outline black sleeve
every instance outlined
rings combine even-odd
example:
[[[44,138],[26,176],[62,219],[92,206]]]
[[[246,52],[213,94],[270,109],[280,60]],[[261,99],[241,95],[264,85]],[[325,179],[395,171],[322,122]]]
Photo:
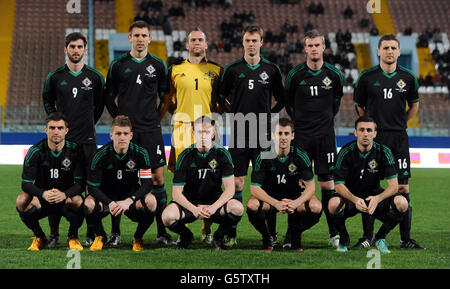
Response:
[[[285,98],[284,94],[284,90],[282,82],[282,76],[281,71],[278,66],[276,66],[277,70],[275,76],[273,91],[274,97],[277,103],[276,104],[272,109],[271,112],[273,113],[277,113],[281,111],[283,109],[284,105]]]
[[[187,181],[188,169],[186,165],[186,161],[187,149],[185,149],[179,156],[176,163],[173,180],[173,185],[185,185]]]
[[[334,98],[333,109],[333,113],[335,116],[338,112],[340,107],[341,100],[343,96],[343,75],[341,74],[336,75],[338,76],[336,80],[337,84],[334,87]]]
[[[43,93],[43,98],[44,108],[46,112],[48,115],[56,111],[56,107],[55,103],[56,101],[56,97],[54,89],[52,87],[52,76],[53,75],[49,74],[46,79],[45,81]]]
[[[220,67],[220,71],[218,76],[214,79],[212,84],[211,103],[211,111],[220,113],[229,112],[229,106],[226,105],[226,102],[224,98],[219,97],[220,88],[220,84],[221,78],[223,74],[223,69],[224,68]]]
[[[284,92],[284,103],[286,110],[286,111],[291,118],[292,119],[294,119],[294,109],[295,101],[294,103],[295,94],[294,87],[296,87],[292,85],[292,81],[295,75],[294,71],[292,69],[288,74],[285,81]]]
[[[106,206],[107,206],[113,201],[109,198],[108,198],[98,186],[93,186],[88,183],[88,191],[90,195],[92,195],[95,199],[99,201]]]
[[[134,200],[138,200],[143,197],[151,191],[152,187],[152,179],[141,179],[141,184],[138,190],[133,194],[132,195],[132,199]]]
[[[365,110],[366,105],[367,101],[367,94],[365,90],[364,77],[360,74],[356,82],[355,81],[354,92],[354,96],[353,98],[355,106],[358,106]]]
[[[231,90],[234,85],[233,73],[230,69],[230,66],[226,66],[220,80],[219,91],[219,98],[220,96],[222,102],[224,103],[227,99],[231,92]]]
[[[231,155],[228,150],[225,149],[225,148],[221,149],[221,150],[223,154],[223,158],[222,159],[223,165],[222,178],[232,176],[234,173],[234,168],[232,160]]]
[[[106,107],[112,118],[115,118],[118,114],[119,116],[119,110],[115,102],[118,93],[117,84],[118,86],[117,63],[113,62],[108,72],[106,82],[106,86],[104,94],[104,102]]]
[[[70,198],[76,195],[81,195],[84,190],[85,190],[86,183],[85,176],[85,169],[82,154],[81,147],[77,146],[75,154],[76,154],[76,160],[74,172],[74,182],[73,186],[72,186],[64,192],[68,198]]]
[[[260,186],[262,186],[266,177],[266,172],[264,166],[264,160],[261,159],[261,154],[256,158],[254,169],[252,170],[251,179],[251,185]]]
[[[39,170],[39,166],[40,158],[38,151],[36,151],[35,147],[31,147],[28,151],[24,161],[22,175],[22,190],[27,193],[37,197],[42,197],[42,195],[45,190],[38,187],[34,184]]]
[[[314,175],[312,169],[312,164],[306,152],[298,148],[296,148],[296,153],[299,158],[298,159],[299,170],[300,170],[302,178],[305,181],[314,181]]]
[[[344,149],[342,147],[338,154],[336,162],[336,165],[333,171],[334,177],[334,183],[337,184],[345,184],[347,177],[350,173],[351,167],[351,160],[348,155],[349,151],[348,149]]]
[[[88,187],[88,191],[93,197],[101,202],[107,206],[112,200],[99,188],[102,182],[103,176],[103,168],[104,166],[102,158],[97,158],[100,152],[97,152],[94,156],[91,162],[88,173],[87,181]]]
[[[42,189],[36,186],[34,183],[22,181],[22,190],[27,193],[37,197],[42,197],[42,195],[45,190]]]
[[[104,104],[105,84],[104,76],[100,75],[98,77],[98,82],[96,86],[95,85],[94,102],[94,124],[96,124],[100,118],[104,110]]]

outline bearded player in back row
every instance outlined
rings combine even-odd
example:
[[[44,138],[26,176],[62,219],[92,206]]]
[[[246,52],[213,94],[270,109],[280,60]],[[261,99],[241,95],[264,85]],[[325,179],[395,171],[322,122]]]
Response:
[[[361,116],[366,114],[374,119],[380,128],[375,140],[388,146],[393,153],[398,174],[399,191],[407,200],[409,204],[408,210],[400,224],[401,248],[418,249],[425,249],[410,237],[412,214],[408,180],[411,176],[410,165],[409,144],[407,132],[407,121],[417,113],[419,108],[418,82],[417,78],[413,72],[397,64],[400,53],[400,42],[393,34],[386,34],[379,39],[377,53],[380,58],[380,64],[361,72],[355,84],[354,99],[356,111]],[[364,220],[364,236],[360,239],[367,244],[371,244],[373,232],[373,220]],[[409,108],[405,110],[407,103]]]
[[[43,96],[44,107],[47,115],[57,111],[64,114],[69,125],[68,129],[67,139],[72,142],[76,142],[80,147],[83,156],[83,160],[86,171],[90,161],[97,148],[97,142],[95,129],[95,125],[102,115],[104,108],[103,98],[105,81],[103,75],[93,68],[83,63],[83,57],[86,53],[86,49],[87,41],[85,36],[77,31],[66,36],[64,51],[67,57],[66,64],[49,73],[45,81]],[[49,246],[53,246],[59,243],[59,226],[60,216],[55,216],[49,215],[49,222],[51,233],[49,237]],[[93,240],[93,234],[92,227],[88,226],[86,237],[87,245]]]

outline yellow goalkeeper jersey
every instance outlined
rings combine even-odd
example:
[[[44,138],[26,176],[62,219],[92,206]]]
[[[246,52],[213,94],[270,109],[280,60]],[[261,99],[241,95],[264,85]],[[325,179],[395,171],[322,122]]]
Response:
[[[217,108],[218,86],[222,71],[222,67],[215,63],[208,61],[204,61],[199,64],[192,64],[187,59],[180,64],[172,66],[170,72],[171,94],[175,96],[176,108],[174,116],[174,121],[187,122],[193,122],[198,117],[209,114]]]

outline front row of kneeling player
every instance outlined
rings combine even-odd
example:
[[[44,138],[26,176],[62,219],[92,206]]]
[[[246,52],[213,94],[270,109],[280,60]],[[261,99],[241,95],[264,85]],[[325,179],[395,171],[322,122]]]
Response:
[[[86,222],[95,228],[96,239],[89,249],[101,251],[106,241],[106,234],[101,225],[102,218],[110,214],[116,216],[124,214],[137,224],[132,246],[134,251],[144,250],[143,237],[153,221],[157,205],[156,199],[151,193],[150,161],[147,151],[131,142],[133,134],[130,120],[124,116],[117,116],[112,122],[110,136],[112,141],[100,148],[94,156],[88,169],[87,184],[89,195],[83,200],[81,195],[85,188],[85,178],[77,144],[64,140],[68,130],[64,116],[55,112],[47,118],[45,131],[48,137],[30,148],[25,158],[22,177],[22,193],[18,196],[16,204],[20,217],[26,226],[33,231],[35,238],[28,250],[37,251],[47,246],[47,240],[38,220],[49,215],[64,215],[69,222],[68,242],[70,249],[83,250],[78,238],[78,230],[86,215]],[[178,248],[187,248],[193,239],[193,234],[186,225],[198,219],[206,219],[219,224],[213,238],[213,244],[218,249],[224,249],[224,237],[235,237],[233,233],[244,212],[242,202],[234,196],[233,164],[229,151],[213,142],[215,133],[213,120],[204,116],[194,122],[194,135],[196,142],[178,157],[173,180],[172,202],[162,211],[163,224],[179,236]],[[397,176],[392,155],[387,147],[373,141],[376,134],[376,124],[371,118],[364,116],[355,121],[355,135],[357,139],[344,146],[339,153],[334,171],[337,194],[330,199],[328,206],[333,222],[340,234],[340,241],[337,251],[347,251],[349,239],[344,220],[360,212],[379,218],[383,223],[375,237],[375,243],[381,252],[389,252],[385,240],[386,235],[399,223],[408,207],[406,199],[397,193]],[[301,237],[303,232],[318,223],[322,212],[322,204],[315,196],[315,187],[311,161],[303,150],[291,145],[294,135],[292,121],[281,118],[272,129],[273,146],[261,153],[255,162],[251,178],[251,196],[247,203],[247,213],[250,222],[262,236],[263,249],[268,252],[272,251],[274,238],[266,223],[266,214],[288,213],[288,225],[291,236],[291,248],[302,252]],[[388,188],[382,189],[379,182],[387,178]]]

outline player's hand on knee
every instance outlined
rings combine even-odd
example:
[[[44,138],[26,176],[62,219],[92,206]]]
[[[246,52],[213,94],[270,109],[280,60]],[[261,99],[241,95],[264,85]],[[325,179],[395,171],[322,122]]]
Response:
[[[122,209],[122,214],[129,210],[129,208],[133,202],[130,198],[127,198],[127,199],[120,201],[116,202],[118,206]]]
[[[281,213],[286,213],[288,210],[287,199],[283,199],[283,200],[277,202],[274,207]]]
[[[43,199],[50,203],[54,202],[52,201],[53,199],[53,194],[52,190],[47,190],[45,191],[44,191],[42,195]]]
[[[357,199],[354,203],[357,209],[362,212],[367,213],[368,211],[368,209],[364,200],[360,198],[357,198]]]
[[[122,209],[116,202],[112,202],[107,206],[109,206],[110,212],[113,216],[117,216],[121,214],[122,213]]]
[[[204,207],[205,212],[210,216],[208,218],[216,213],[216,212],[218,208],[213,204],[213,205],[208,206]]]
[[[365,200],[369,201],[368,210],[368,212],[371,216],[375,211],[376,210],[378,203],[379,205],[380,200],[378,196],[370,196],[365,199]]]
[[[56,189],[52,189],[52,197],[53,203],[59,203],[64,201],[68,198],[67,197],[64,192],[59,191],[61,190]]]

